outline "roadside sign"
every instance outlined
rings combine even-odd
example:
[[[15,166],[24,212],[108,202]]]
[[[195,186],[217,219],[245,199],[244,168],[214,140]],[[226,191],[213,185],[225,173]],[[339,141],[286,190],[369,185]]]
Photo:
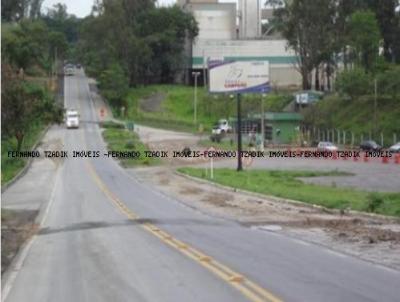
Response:
[[[209,93],[266,93],[270,91],[269,61],[209,61]]]
[[[213,157],[212,155],[209,159],[210,159],[210,178],[213,179],[214,175],[213,170],[214,166],[213,168]],[[203,155],[206,160],[208,160],[208,155],[206,157],[206,152],[212,152],[217,150],[215,148],[211,146],[211,147],[207,149]],[[206,176],[207,174],[207,166],[206,168]]]

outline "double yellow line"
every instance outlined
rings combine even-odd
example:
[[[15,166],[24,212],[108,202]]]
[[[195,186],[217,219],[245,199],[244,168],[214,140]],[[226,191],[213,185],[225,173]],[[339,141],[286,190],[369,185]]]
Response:
[[[140,225],[144,230],[160,239],[164,243],[168,245],[177,251],[191,259],[235,288],[251,301],[256,302],[281,302],[283,301],[273,294],[255,283],[242,274],[238,273],[197,249],[190,245],[179,240],[151,223],[146,222]],[[118,210],[130,220],[135,221],[139,219],[139,216],[131,210],[114,194],[110,191],[98,175],[90,161],[88,159],[86,163],[91,176],[100,189],[117,208]],[[84,131],[83,133],[82,139],[85,146],[87,146]],[[80,103],[78,99],[78,105],[81,110]],[[76,89],[79,90],[78,84]]]
[[[251,301],[258,302],[263,302],[267,301],[274,302],[278,302],[283,301],[271,293],[250,280],[245,276],[236,272],[195,248],[181,241],[154,225],[148,222],[139,225],[145,230],[158,238],[163,242],[202,266],[238,290]],[[128,208],[122,201],[109,190],[100,178],[92,165],[89,161],[86,161],[90,174],[99,188],[120,211],[125,216],[134,221],[140,218],[139,216]]]

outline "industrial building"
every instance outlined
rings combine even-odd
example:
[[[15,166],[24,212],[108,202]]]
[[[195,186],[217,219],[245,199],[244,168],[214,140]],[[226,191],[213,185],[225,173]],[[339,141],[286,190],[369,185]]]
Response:
[[[184,10],[192,13],[198,23],[199,35],[187,48],[188,64],[186,81],[191,82],[192,72],[198,72],[200,78],[199,83],[207,84],[207,60],[235,60],[239,61],[268,60],[270,64],[270,78],[272,87],[299,87],[301,83],[301,77],[296,68],[296,56],[294,52],[287,48],[287,41],[279,37],[264,36],[262,32],[262,20],[272,16],[271,10],[262,9],[261,0],[240,0],[230,3],[220,3],[216,0],[178,0],[178,4]]]

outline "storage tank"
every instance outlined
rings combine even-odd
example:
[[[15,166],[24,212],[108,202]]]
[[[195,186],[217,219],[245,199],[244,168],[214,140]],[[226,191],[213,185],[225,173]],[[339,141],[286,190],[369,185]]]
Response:
[[[238,0],[238,8],[239,30],[239,35],[240,39],[255,39],[260,38],[262,34],[261,29],[262,29],[261,16],[261,5],[260,0]]]

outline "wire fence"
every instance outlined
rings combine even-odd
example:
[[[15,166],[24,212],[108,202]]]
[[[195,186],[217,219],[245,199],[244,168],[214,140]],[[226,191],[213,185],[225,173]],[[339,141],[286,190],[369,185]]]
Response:
[[[357,133],[353,131],[344,130],[338,129],[320,129],[314,127],[310,129],[305,128],[301,129],[301,137],[303,141],[307,142],[307,144],[315,145],[322,141],[326,141],[331,142],[338,145],[352,148],[357,147],[364,141],[369,140],[373,140],[380,145],[384,147],[390,146],[399,142],[400,137],[400,133],[393,132],[391,133],[383,132],[373,133],[372,131],[368,133]]]

